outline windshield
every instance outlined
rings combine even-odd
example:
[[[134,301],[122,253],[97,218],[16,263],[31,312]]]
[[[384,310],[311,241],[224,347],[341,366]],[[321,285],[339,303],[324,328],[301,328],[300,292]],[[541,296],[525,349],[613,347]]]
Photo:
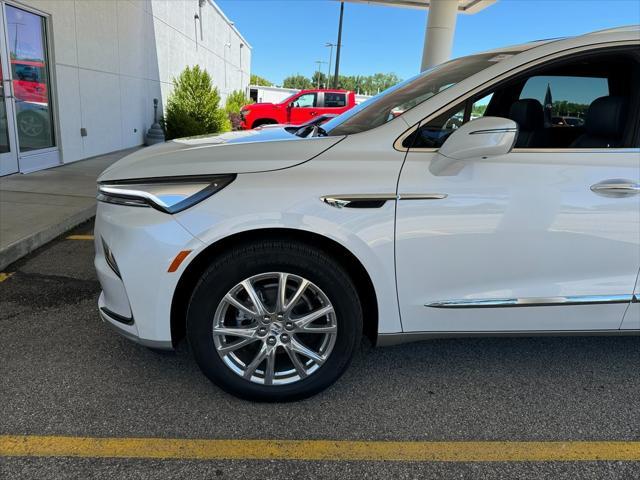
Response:
[[[300,92],[297,92],[293,94],[280,102],[278,103],[281,104],[285,104],[290,102],[299,95]]]
[[[469,56],[453,60],[437,66],[392,87],[328,122],[323,126],[327,133],[332,136],[353,134],[369,130],[379,126],[395,118],[408,110],[459,82],[519,52],[503,52],[498,53],[494,52]]]

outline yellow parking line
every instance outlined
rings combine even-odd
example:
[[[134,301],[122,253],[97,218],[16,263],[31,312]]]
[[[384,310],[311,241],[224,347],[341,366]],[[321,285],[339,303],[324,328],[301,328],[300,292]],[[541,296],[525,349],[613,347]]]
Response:
[[[68,240],[94,240],[94,236],[92,235],[71,235],[65,238]]]
[[[0,272],[0,283],[3,282],[12,276],[15,272]]]
[[[107,438],[17,435],[0,435],[0,456],[75,457],[223,460],[296,460],[319,461],[398,461],[478,462],[615,461],[640,461],[640,441],[511,442],[507,441],[464,441],[442,442],[288,440],[224,440],[137,438]]]

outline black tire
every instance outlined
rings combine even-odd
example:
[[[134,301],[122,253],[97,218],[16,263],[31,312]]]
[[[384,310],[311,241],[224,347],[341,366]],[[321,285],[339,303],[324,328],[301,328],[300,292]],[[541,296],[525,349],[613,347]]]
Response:
[[[313,395],[327,388],[339,378],[349,365],[362,335],[362,310],[356,290],[349,276],[342,266],[324,251],[293,241],[268,240],[240,245],[217,257],[208,268],[194,289],[187,312],[187,337],[197,363],[204,374],[217,385],[229,393],[242,398],[256,401],[275,402],[299,400]],[[227,292],[244,279],[266,272],[285,272],[305,278],[321,289],[333,305],[336,317],[337,331],[335,343],[328,359],[312,374],[296,382],[282,385],[267,385],[254,383],[233,372],[224,362],[216,351],[212,333],[215,310]]]
[[[253,122],[252,128],[256,128],[260,126],[277,124],[278,123],[274,120],[270,119],[259,119]]]

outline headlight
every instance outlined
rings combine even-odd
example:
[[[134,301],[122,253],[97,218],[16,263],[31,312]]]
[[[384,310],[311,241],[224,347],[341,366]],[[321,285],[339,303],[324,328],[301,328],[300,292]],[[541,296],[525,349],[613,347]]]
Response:
[[[236,174],[201,177],[176,177],[129,180],[99,183],[97,201],[130,206],[145,207],[151,207],[166,213],[173,214],[189,208],[224,188],[236,178]]]

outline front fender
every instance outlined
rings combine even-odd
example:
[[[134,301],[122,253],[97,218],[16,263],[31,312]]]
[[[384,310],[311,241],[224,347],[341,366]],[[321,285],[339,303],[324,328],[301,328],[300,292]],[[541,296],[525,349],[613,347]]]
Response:
[[[334,241],[349,251],[363,266],[371,278],[378,301],[379,323],[379,333],[402,332],[402,327],[398,311],[394,264],[394,226],[395,204],[391,201],[379,208],[365,209],[337,209],[321,201],[320,197],[327,194],[325,185],[332,185],[326,179],[309,176],[304,165],[293,169],[252,175],[239,175],[234,183],[201,204],[175,216],[181,225],[203,243],[203,248],[189,256],[189,263],[209,246],[233,235],[264,229],[288,229],[312,233]],[[316,179],[301,188],[298,181],[301,177]]]

